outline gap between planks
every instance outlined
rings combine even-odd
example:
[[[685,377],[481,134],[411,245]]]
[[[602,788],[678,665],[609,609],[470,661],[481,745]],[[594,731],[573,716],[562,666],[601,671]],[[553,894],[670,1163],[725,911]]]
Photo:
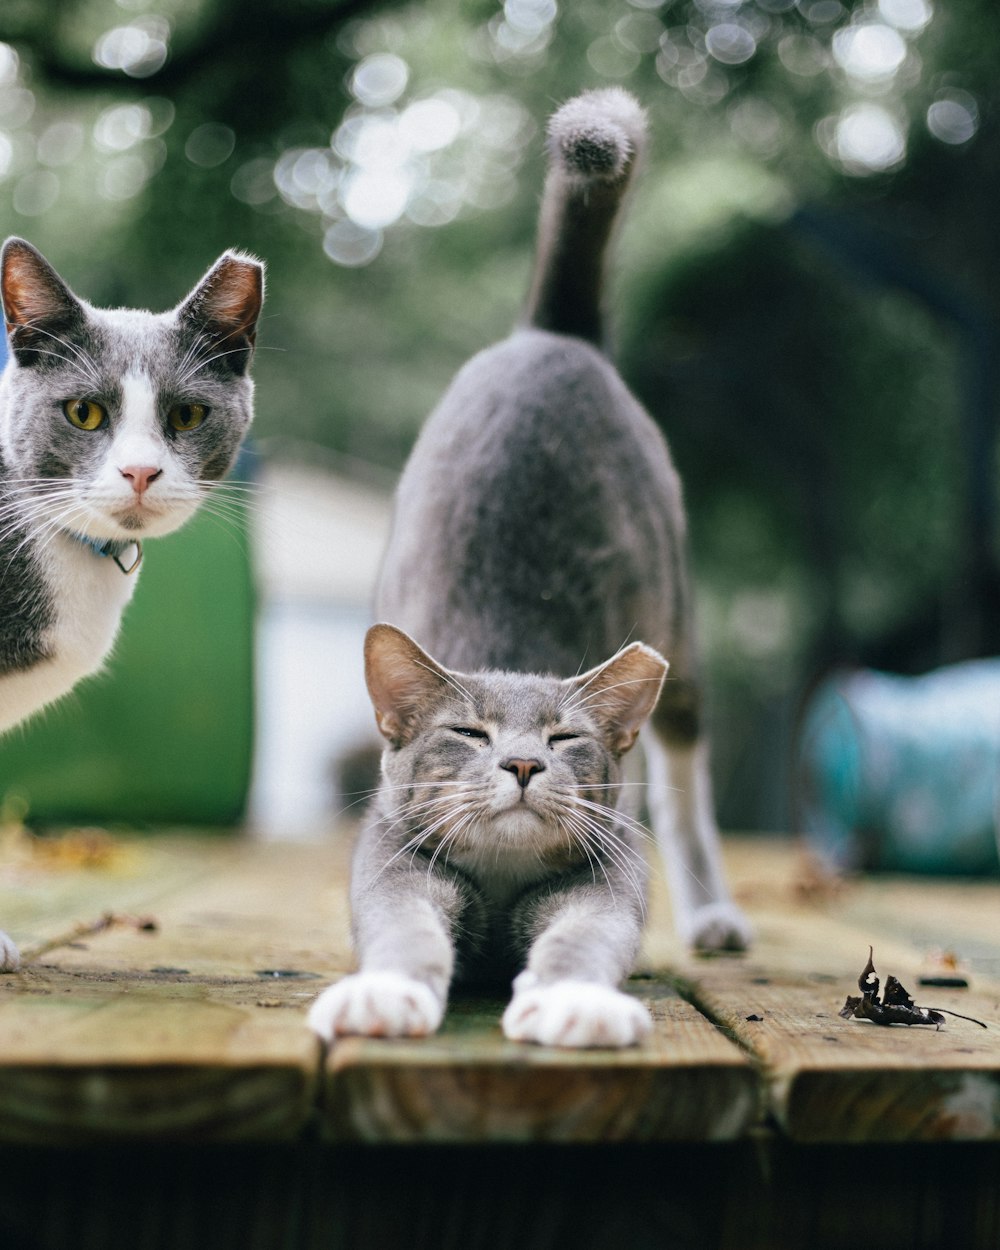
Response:
[[[577,1054],[507,1044],[499,1033],[500,1001],[455,1000],[440,1036],[411,1043],[346,1039],[332,1048],[320,1072],[320,1051],[301,1018],[315,990],[350,967],[345,914],[347,841],[341,838],[324,847],[182,840],[135,844],[116,873],[29,873],[0,881],[0,918],[23,921],[30,936],[40,941],[86,910],[153,911],[160,926],[155,935],[112,929],[80,948],[60,950],[20,976],[0,980],[0,1139],[45,1141],[145,1137],[209,1140],[273,1139],[300,1134],[321,1097],[323,1130],[331,1141],[475,1141],[722,1140],[741,1135],[757,1119],[758,1097],[791,1137],[808,1141],[880,1141],[996,1138],[1000,1133],[1000,1032],[955,1022],[940,1032],[877,1027],[836,1016],[873,942],[879,975],[896,974],[921,1002],[1000,1021],[1000,990],[977,973],[972,991],[920,991],[915,983],[923,946],[943,935],[976,947],[977,966],[993,967],[1000,945],[983,919],[996,914],[1000,887],[932,882],[864,882],[805,904],[795,891],[795,859],[788,842],[729,842],[730,875],[758,930],[756,951],[743,958],[695,960],[681,952],[671,935],[667,898],[657,871],[644,957],[651,978],[633,980],[630,990],[649,1003],[657,1023],[652,1040],[636,1051]],[[266,971],[307,973],[302,979],[263,978]],[[671,991],[671,979],[683,988],[687,1003]]]
[[[806,901],[797,887],[796,860],[787,847],[764,842],[729,845],[728,865],[737,897],[748,907],[757,930],[757,945],[743,960],[696,960],[679,950],[665,921],[666,901],[661,891],[653,892],[654,922],[648,930],[647,959],[672,973],[685,996],[730,1035],[758,1064],[766,1086],[768,1110],[787,1135],[802,1142],[851,1143],[1000,1139],[1000,982],[978,970],[1000,968],[1000,883],[867,877]],[[883,986],[890,973],[903,982],[919,1005],[944,1008],[988,1022],[987,1031],[965,1020],[951,1019],[941,1031],[919,1027],[882,1027],[838,1016],[847,994],[857,994],[857,979],[867,959],[869,943],[874,946],[875,966]],[[917,981],[931,951],[946,940],[970,966],[970,989],[923,988]]]

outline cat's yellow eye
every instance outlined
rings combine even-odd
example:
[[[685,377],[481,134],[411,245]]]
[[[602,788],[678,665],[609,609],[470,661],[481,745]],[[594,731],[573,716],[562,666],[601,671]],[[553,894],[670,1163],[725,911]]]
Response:
[[[78,398],[66,401],[63,405],[63,410],[70,423],[78,429],[89,432],[94,431],[102,426],[106,418],[106,413],[103,407],[94,401]]]
[[[195,429],[201,425],[208,414],[208,406],[198,403],[175,404],[168,412],[167,420],[171,428],[178,432],[188,432]]]

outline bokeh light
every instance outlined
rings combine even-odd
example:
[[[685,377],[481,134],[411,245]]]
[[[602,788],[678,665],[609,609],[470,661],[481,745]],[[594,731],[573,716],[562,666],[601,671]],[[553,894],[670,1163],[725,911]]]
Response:
[[[906,141],[904,132],[898,119],[883,106],[872,103],[857,103],[847,107],[832,121],[832,125],[820,123],[818,138],[829,153],[848,173],[859,175],[882,173],[897,167],[906,156]]]
[[[350,78],[350,89],[356,100],[367,107],[376,108],[392,104],[401,96],[407,85],[409,77],[409,66],[399,56],[389,53],[377,53],[366,57],[356,66]]]
[[[975,100],[969,93],[954,90],[942,95],[929,106],[926,117],[928,129],[935,138],[949,145],[961,145],[972,139],[978,130],[979,122],[979,111]]]
[[[219,123],[209,122],[196,127],[187,138],[185,145],[185,154],[192,163],[203,168],[211,168],[223,164],[230,156],[235,148],[236,138],[234,131],[228,126]]]
[[[170,23],[160,16],[147,16],[127,25],[113,28],[102,34],[95,43],[92,52],[93,61],[102,68],[121,71],[130,77],[141,78],[155,74],[166,62],[169,51]]]
[[[832,48],[834,59],[851,77],[867,83],[881,82],[892,78],[902,66],[907,54],[907,44],[898,31],[891,26],[875,22],[863,22],[837,31],[833,37]]]

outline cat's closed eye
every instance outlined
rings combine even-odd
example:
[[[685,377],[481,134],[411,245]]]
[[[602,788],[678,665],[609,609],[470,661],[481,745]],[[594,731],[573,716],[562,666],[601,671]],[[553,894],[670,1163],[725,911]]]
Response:
[[[562,732],[549,735],[548,740],[548,745],[551,748],[560,743],[578,740],[582,735],[570,732]]]
[[[450,727],[451,732],[463,737],[488,743],[490,740],[488,733],[480,729],[473,727],[456,725]]]

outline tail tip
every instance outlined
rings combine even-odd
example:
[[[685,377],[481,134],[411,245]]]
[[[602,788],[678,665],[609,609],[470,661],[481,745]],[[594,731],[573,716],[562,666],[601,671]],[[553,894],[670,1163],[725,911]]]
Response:
[[[559,108],[549,121],[550,152],[567,173],[588,180],[617,181],[628,172],[645,139],[647,115],[636,99],[622,88],[613,87],[587,92],[573,98]]]

